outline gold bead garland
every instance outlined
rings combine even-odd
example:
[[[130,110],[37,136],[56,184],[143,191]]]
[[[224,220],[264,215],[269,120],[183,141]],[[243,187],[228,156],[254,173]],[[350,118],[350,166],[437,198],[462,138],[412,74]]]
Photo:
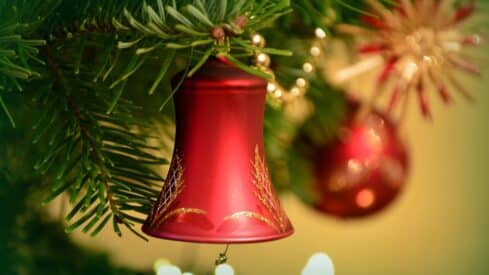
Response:
[[[255,51],[255,56],[254,64],[261,70],[272,75],[272,80],[270,80],[267,86],[267,91],[269,95],[277,104],[282,105],[287,104],[296,99],[304,97],[309,87],[309,82],[303,77],[296,78],[294,85],[288,90],[286,89],[278,83],[273,72],[270,68],[271,60],[269,55],[258,50],[265,47],[266,42],[263,36],[257,33],[252,35],[251,40],[252,44],[259,49]],[[321,48],[315,45],[311,47],[309,52],[311,61],[307,60],[302,64],[302,69],[306,75],[314,72],[316,68],[311,60],[321,55]],[[327,36],[325,31],[320,28],[316,28],[314,32],[317,39],[325,39]]]

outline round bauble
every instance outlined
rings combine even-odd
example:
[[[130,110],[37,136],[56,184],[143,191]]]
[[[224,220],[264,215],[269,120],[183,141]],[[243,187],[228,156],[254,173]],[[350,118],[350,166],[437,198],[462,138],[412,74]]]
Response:
[[[350,104],[351,109],[345,121],[339,130],[336,138],[316,150],[313,167],[314,179],[314,188],[316,197],[315,208],[322,212],[341,218],[352,218],[368,216],[376,213],[388,206],[399,196],[405,186],[409,167],[409,160],[406,148],[399,138],[396,125],[381,113],[373,111],[359,118],[357,113],[359,104]]]

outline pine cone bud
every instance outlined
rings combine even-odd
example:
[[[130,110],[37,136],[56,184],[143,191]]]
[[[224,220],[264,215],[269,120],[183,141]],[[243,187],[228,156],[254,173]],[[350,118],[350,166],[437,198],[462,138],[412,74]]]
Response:
[[[238,16],[235,20],[235,25],[241,29],[245,28],[249,21],[249,20],[248,16],[244,15],[240,16]]]
[[[223,27],[219,26],[218,26],[214,28],[213,27],[212,33],[212,37],[216,40],[223,40],[225,38],[226,34],[226,33]]]

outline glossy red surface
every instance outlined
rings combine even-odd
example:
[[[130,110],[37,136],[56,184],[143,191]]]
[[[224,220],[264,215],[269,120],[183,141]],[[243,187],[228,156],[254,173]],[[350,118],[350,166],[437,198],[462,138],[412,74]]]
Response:
[[[264,162],[263,127],[266,87],[266,81],[250,75],[221,60],[212,59],[195,75],[185,81],[175,96],[177,134],[172,164],[160,197],[143,227],[143,231],[149,235],[161,238],[184,241],[211,243],[242,243],[267,241],[285,237],[293,233],[293,228],[282,209],[269,180],[268,170]]]
[[[353,106],[351,113],[340,131],[340,137],[318,150],[318,155],[315,161],[315,185],[318,197],[316,204],[317,209],[328,214],[342,218],[352,218],[372,215],[390,205],[401,192],[406,182],[409,165],[408,154],[404,145],[400,140],[396,132],[396,127],[388,119],[378,112],[372,112],[362,121],[355,121],[355,112],[359,106]]]

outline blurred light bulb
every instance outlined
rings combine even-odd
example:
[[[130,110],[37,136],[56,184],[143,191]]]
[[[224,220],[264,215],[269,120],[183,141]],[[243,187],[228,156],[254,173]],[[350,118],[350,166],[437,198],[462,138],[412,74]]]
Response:
[[[306,265],[302,271],[301,275],[334,275],[334,266],[332,261],[329,256],[323,253],[316,253],[311,257]]]
[[[162,266],[158,269],[157,274],[158,275],[181,275],[181,269],[176,266],[169,265],[165,266]]]
[[[277,88],[275,84],[273,83],[268,83],[267,87],[267,91],[270,92],[274,92]]]
[[[296,85],[301,88],[302,88],[306,87],[307,83],[307,81],[303,78],[298,78],[296,81]]]
[[[316,37],[322,39],[326,38],[326,32],[321,28],[317,28],[316,27],[315,32]]]
[[[171,264],[171,263],[168,259],[164,258],[161,258],[156,260],[153,266],[155,272],[158,272],[159,268],[163,266],[170,266]]]
[[[314,68],[312,64],[308,62],[307,62],[303,64],[303,70],[308,73],[312,72]]]
[[[276,89],[274,92],[274,96],[277,98],[281,98],[283,94],[283,91],[280,89]]]
[[[228,264],[221,264],[217,266],[215,270],[215,275],[234,275],[234,269]]]
[[[189,272],[186,272],[182,273],[182,275],[195,275],[193,273]]]
[[[301,90],[297,87],[292,87],[290,91],[291,94],[295,96],[299,96],[301,94]]]
[[[310,53],[311,55],[315,57],[319,56],[321,53],[321,51],[319,47],[315,46],[313,46],[312,48],[311,46]]]

